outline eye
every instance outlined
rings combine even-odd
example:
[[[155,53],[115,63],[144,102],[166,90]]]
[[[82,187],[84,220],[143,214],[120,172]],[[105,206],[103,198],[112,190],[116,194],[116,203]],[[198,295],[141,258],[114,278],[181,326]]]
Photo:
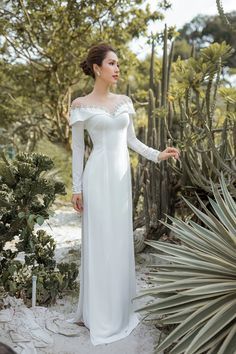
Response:
[[[112,65],[116,63],[114,62],[110,62],[111,65],[112,63]],[[119,66],[121,65],[117,64],[118,67],[121,67]]]

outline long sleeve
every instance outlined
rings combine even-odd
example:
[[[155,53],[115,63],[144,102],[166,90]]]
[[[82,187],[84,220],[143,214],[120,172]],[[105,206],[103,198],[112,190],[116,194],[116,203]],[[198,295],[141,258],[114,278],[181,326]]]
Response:
[[[82,176],[83,172],[84,154],[85,147],[84,140],[84,122],[82,121],[78,121],[72,125],[72,193],[75,194],[81,193],[82,189]]]
[[[133,121],[132,115],[136,113],[133,107],[132,101],[130,101],[130,108],[131,110],[129,115],[130,119],[130,121],[127,130],[127,145],[133,150],[149,160],[151,160],[155,162],[156,163],[160,163],[159,157],[160,151],[146,145],[139,140],[136,136]]]

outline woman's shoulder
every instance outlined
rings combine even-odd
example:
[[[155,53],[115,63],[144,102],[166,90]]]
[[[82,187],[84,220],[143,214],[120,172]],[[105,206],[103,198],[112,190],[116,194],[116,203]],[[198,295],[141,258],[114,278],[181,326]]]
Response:
[[[119,96],[125,100],[129,101],[127,102],[132,102],[132,100],[128,95],[123,94],[119,95]]]
[[[124,94],[118,94],[115,96],[120,96],[118,97],[123,98],[130,99],[130,97]]]
[[[72,109],[73,108],[76,107],[79,107],[82,103],[83,105],[84,99],[84,97],[87,97],[85,96],[81,97],[78,97],[73,100],[71,104]]]
[[[90,99],[91,99],[91,97],[90,95],[86,95],[84,96],[78,97],[73,100],[71,104],[71,108],[78,107],[81,105],[86,104],[84,105],[92,103]],[[131,98],[128,96],[124,94],[117,94],[113,93],[112,96],[114,97],[114,101],[119,100],[117,101],[122,100],[120,101],[124,100],[128,102],[132,102]]]
[[[128,95],[122,94],[118,94],[116,95],[120,97],[117,98],[117,101],[124,102],[130,104],[132,104],[132,100],[131,99]]]

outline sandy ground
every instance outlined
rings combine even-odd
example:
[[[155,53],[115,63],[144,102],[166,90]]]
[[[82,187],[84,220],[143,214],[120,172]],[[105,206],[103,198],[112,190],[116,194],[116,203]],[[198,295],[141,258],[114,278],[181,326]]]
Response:
[[[66,324],[66,319],[73,317],[73,313],[77,307],[78,297],[75,293],[73,296],[66,296],[62,299],[58,299],[56,304],[48,308],[39,306],[33,309],[27,308],[22,304],[13,299],[9,299],[14,310],[14,321],[9,321],[9,317],[13,314],[0,312],[0,341],[10,344],[15,349],[17,353],[26,354],[91,354],[95,353],[100,354],[153,354],[155,346],[159,338],[159,333],[155,325],[155,321],[147,320],[140,322],[134,330],[125,338],[112,343],[95,346],[90,342],[89,331],[86,327],[78,326],[74,324]],[[53,236],[57,242],[57,246],[55,255],[58,262],[63,261],[72,261],[77,262],[79,267],[80,261],[81,231],[81,218],[79,214],[72,209],[70,205],[64,205],[56,209],[53,217],[42,226],[37,228],[46,230],[49,234]],[[136,266],[137,286],[138,294],[143,289],[152,286],[148,283],[147,274],[148,270],[147,265],[156,263],[154,257],[144,250],[143,252],[136,254]],[[35,332],[35,337],[27,339],[26,331],[23,330],[25,323],[30,323]],[[151,297],[146,296],[135,300],[137,309],[146,304],[152,301]],[[15,346],[12,337],[17,343]],[[34,331],[27,330],[32,334]],[[19,254],[19,259],[23,256]],[[39,340],[40,335],[42,340]]]

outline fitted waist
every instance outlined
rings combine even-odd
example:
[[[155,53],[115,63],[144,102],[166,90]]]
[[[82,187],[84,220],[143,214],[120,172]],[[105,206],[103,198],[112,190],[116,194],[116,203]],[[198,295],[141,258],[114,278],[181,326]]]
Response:
[[[120,143],[118,146],[110,146],[109,148],[99,145],[97,145],[93,146],[92,153],[97,154],[121,154],[128,151],[128,145],[122,145],[121,147]]]

